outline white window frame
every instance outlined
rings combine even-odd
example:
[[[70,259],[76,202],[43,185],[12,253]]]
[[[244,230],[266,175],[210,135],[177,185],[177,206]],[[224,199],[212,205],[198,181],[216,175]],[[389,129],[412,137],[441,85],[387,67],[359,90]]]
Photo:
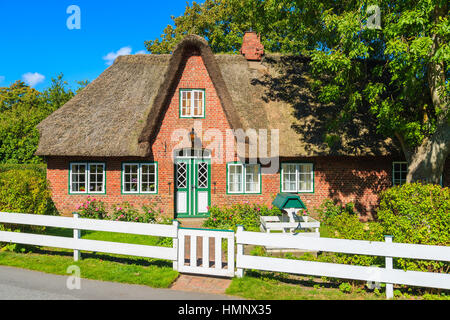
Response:
[[[179,104],[180,112],[179,110],[180,116],[180,118],[203,118],[205,117],[205,113],[206,91],[203,89],[180,89],[180,100]],[[191,94],[191,107],[190,114],[188,115],[183,115],[183,93],[185,92],[190,92]],[[202,93],[203,99],[202,104],[201,115],[194,115],[195,95],[196,92]]]
[[[260,164],[246,164],[236,162],[232,162],[227,164],[227,180],[226,178],[227,186],[227,193],[230,194],[260,194],[261,192],[261,187],[262,183],[261,178],[261,168]],[[247,191],[247,183],[246,179],[247,173],[247,167],[250,166],[254,166],[252,165],[257,165],[258,167],[258,183],[257,190],[255,191]],[[241,167],[241,176],[240,191],[230,191],[230,167],[232,166]]]
[[[106,164],[101,162],[72,162],[70,164],[69,187],[69,193],[72,194],[106,194]],[[85,191],[73,191],[73,166],[75,166],[76,165],[84,165],[86,169],[85,170],[85,182],[86,186]],[[94,165],[99,165],[103,167],[102,176],[103,176],[102,187],[102,191],[90,191],[90,183],[91,185],[90,176],[90,168]]]
[[[123,194],[157,194],[158,190],[158,165],[156,162],[134,163],[129,163],[128,162],[122,164],[122,184],[121,189]],[[142,167],[146,165],[153,165],[155,168],[155,190],[153,191],[142,191]],[[126,183],[125,182],[125,166],[136,166],[138,167],[137,176],[137,190],[135,191],[126,191],[125,188]]]
[[[314,174],[315,172],[313,163],[282,163],[281,165],[280,178],[281,192],[292,193],[314,193]],[[293,190],[288,190],[284,188],[284,166],[287,166],[285,165],[290,165],[295,166],[295,189]],[[299,169],[301,165],[306,165],[311,166],[311,173],[310,171],[311,179],[311,189],[307,190],[307,189],[303,190],[299,188],[300,181],[299,176],[302,175],[300,174],[305,175],[305,173],[301,173]]]

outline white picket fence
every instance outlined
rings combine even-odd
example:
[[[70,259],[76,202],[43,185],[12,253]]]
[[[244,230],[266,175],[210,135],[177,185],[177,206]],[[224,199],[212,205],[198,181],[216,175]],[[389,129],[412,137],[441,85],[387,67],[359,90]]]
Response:
[[[407,258],[425,260],[450,261],[450,247],[442,246],[422,245],[398,243],[392,243],[392,237],[386,237],[386,242],[376,242],[339,239],[302,237],[301,233],[295,234],[273,234],[254,232],[248,232],[239,227],[236,234],[237,252],[237,277],[243,276],[243,269],[255,269],[269,271],[347,279],[386,283],[386,294],[388,299],[393,298],[393,284],[401,284],[414,286],[438,288],[450,290],[450,275],[446,274],[426,272],[408,271],[393,269],[392,258]],[[381,256],[386,258],[385,268],[348,265],[267,257],[244,255],[243,245],[275,246],[283,248],[342,253],[360,255]]]
[[[250,269],[308,275],[386,283],[386,298],[393,298],[393,284],[438,288],[450,290],[450,274],[399,270],[393,269],[393,258],[404,258],[450,262],[450,247],[396,243],[392,243],[392,237],[386,237],[385,242],[376,242],[353,240],[305,237],[300,234],[248,232],[239,227],[236,233],[227,231],[186,229],[180,228],[177,221],[170,225],[165,225],[83,219],[74,214],[74,218],[65,217],[10,213],[0,213],[0,223],[53,227],[74,229],[73,238],[22,233],[0,231],[0,242],[14,243],[70,249],[74,251],[74,259],[79,260],[81,250],[171,260],[175,270],[182,272],[233,277],[235,275],[242,277],[245,269]],[[334,252],[359,255],[381,256],[386,258],[385,268],[349,265],[245,255],[244,245],[253,245],[313,251]],[[172,248],[92,240],[80,239],[80,230],[101,231],[165,237],[173,238]],[[227,239],[226,264],[222,260],[222,239]],[[210,259],[209,242],[212,237],[215,249],[212,266]],[[197,238],[203,238],[201,254],[197,250]],[[186,242],[190,244],[188,265],[185,258]],[[235,256],[235,243],[237,247]]]
[[[173,241],[173,248],[164,247],[141,245],[105,241],[80,239],[80,230],[102,231],[142,235],[168,237],[176,239],[178,236],[178,222],[174,221],[173,225],[166,225],[111,221],[87,219],[81,219],[75,214],[73,218],[65,217],[10,213],[0,213],[0,223],[65,228],[74,230],[74,238],[12,232],[0,231],[0,242],[8,242],[21,244],[43,246],[68,249],[74,250],[74,259],[76,262],[79,258],[79,251],[90,251],[115,254],[119,254],[176,261],[178,259],[177,248],[177,241]]]

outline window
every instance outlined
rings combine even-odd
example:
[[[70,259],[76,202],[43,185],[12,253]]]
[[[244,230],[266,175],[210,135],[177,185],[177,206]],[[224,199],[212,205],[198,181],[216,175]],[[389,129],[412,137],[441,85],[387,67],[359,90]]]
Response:
[[[180,92],[180,117],[187,118],[204,117],[205,97],[205,91],[197,89],[181,89]]]
[[[260,167],[258,164],[253,164],[229,163],[228,168],[227,187],[228,193],[260,193],[261,186]]]
[[[141,194],[150,193],[157,193],[157,163],[124,163],[122,171],[122,192],[126,194],[143,193]]]
[[[88,194],[105,193],[105,163],[70,163],[70,178],[69,193],[74,194]]]
[[[393,162],[393,169],[392,173],[393,177],[393,185],[396,186],[402,185],[406,183],[407,178],[408,166],[407,162]],[[442,187],[443,185],[443,175],[441,175],[439,183]]]
[[[312,163],[288,163],[282,164],[281,173],[281,192],[292,192],[296,193],[303,192],[314,192],[314,171]]]
[[[394,186],[401,185],[405,183],[406,183],[407,172],[408,170],[408,166],[407,162],[393,162],[393,184]]]

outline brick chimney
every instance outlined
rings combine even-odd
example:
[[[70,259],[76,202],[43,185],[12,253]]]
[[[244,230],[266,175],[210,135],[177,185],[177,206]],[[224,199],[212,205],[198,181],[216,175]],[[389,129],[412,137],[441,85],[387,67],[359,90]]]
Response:
[[[253,31],[247,31],[244,35],[242,47],[240,51],[240,53],[244,55],[247,60],[254,61],[261,61],[262,57],[264,54],[264,47],[261,42],[260,39],[260,35]]]

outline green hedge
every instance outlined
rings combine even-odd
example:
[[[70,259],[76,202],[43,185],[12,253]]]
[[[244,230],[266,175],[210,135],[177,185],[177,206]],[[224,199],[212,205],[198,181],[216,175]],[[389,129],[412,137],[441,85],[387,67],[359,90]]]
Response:
[[[204,222],[203,226],[207,228],[232,230],[236,231],[238,225],[242,225],[246,231],[259,231],[260,221],[260,216],[274,216],[281,215],[281,211],[277,208],[264,205],[245,203],[241,203],[230,206],[232,207],[223,207],[213,206],[209,208],[210,212],[210,217]]]
[[[25,213],[43,215],[52,215],[56,214],[56,210],[52,200],[50,190],[48,189],[46,177],[39,170],[29,169],[11,169],[0,172],[0,211],[5,212]]]
[[[381,194],[378,212],[378,220],[385,234],[392,235],[395,242],[430,245],[450,246],[450,188],[443,188],[438,185],[423,185],[419,183],[414,183],[392,188],[385,191]],[[394,259],[394,263],[400,268],[412,270],[449,272],[450,268],[450,264],[443,262],[435,262],[404,259]]]

